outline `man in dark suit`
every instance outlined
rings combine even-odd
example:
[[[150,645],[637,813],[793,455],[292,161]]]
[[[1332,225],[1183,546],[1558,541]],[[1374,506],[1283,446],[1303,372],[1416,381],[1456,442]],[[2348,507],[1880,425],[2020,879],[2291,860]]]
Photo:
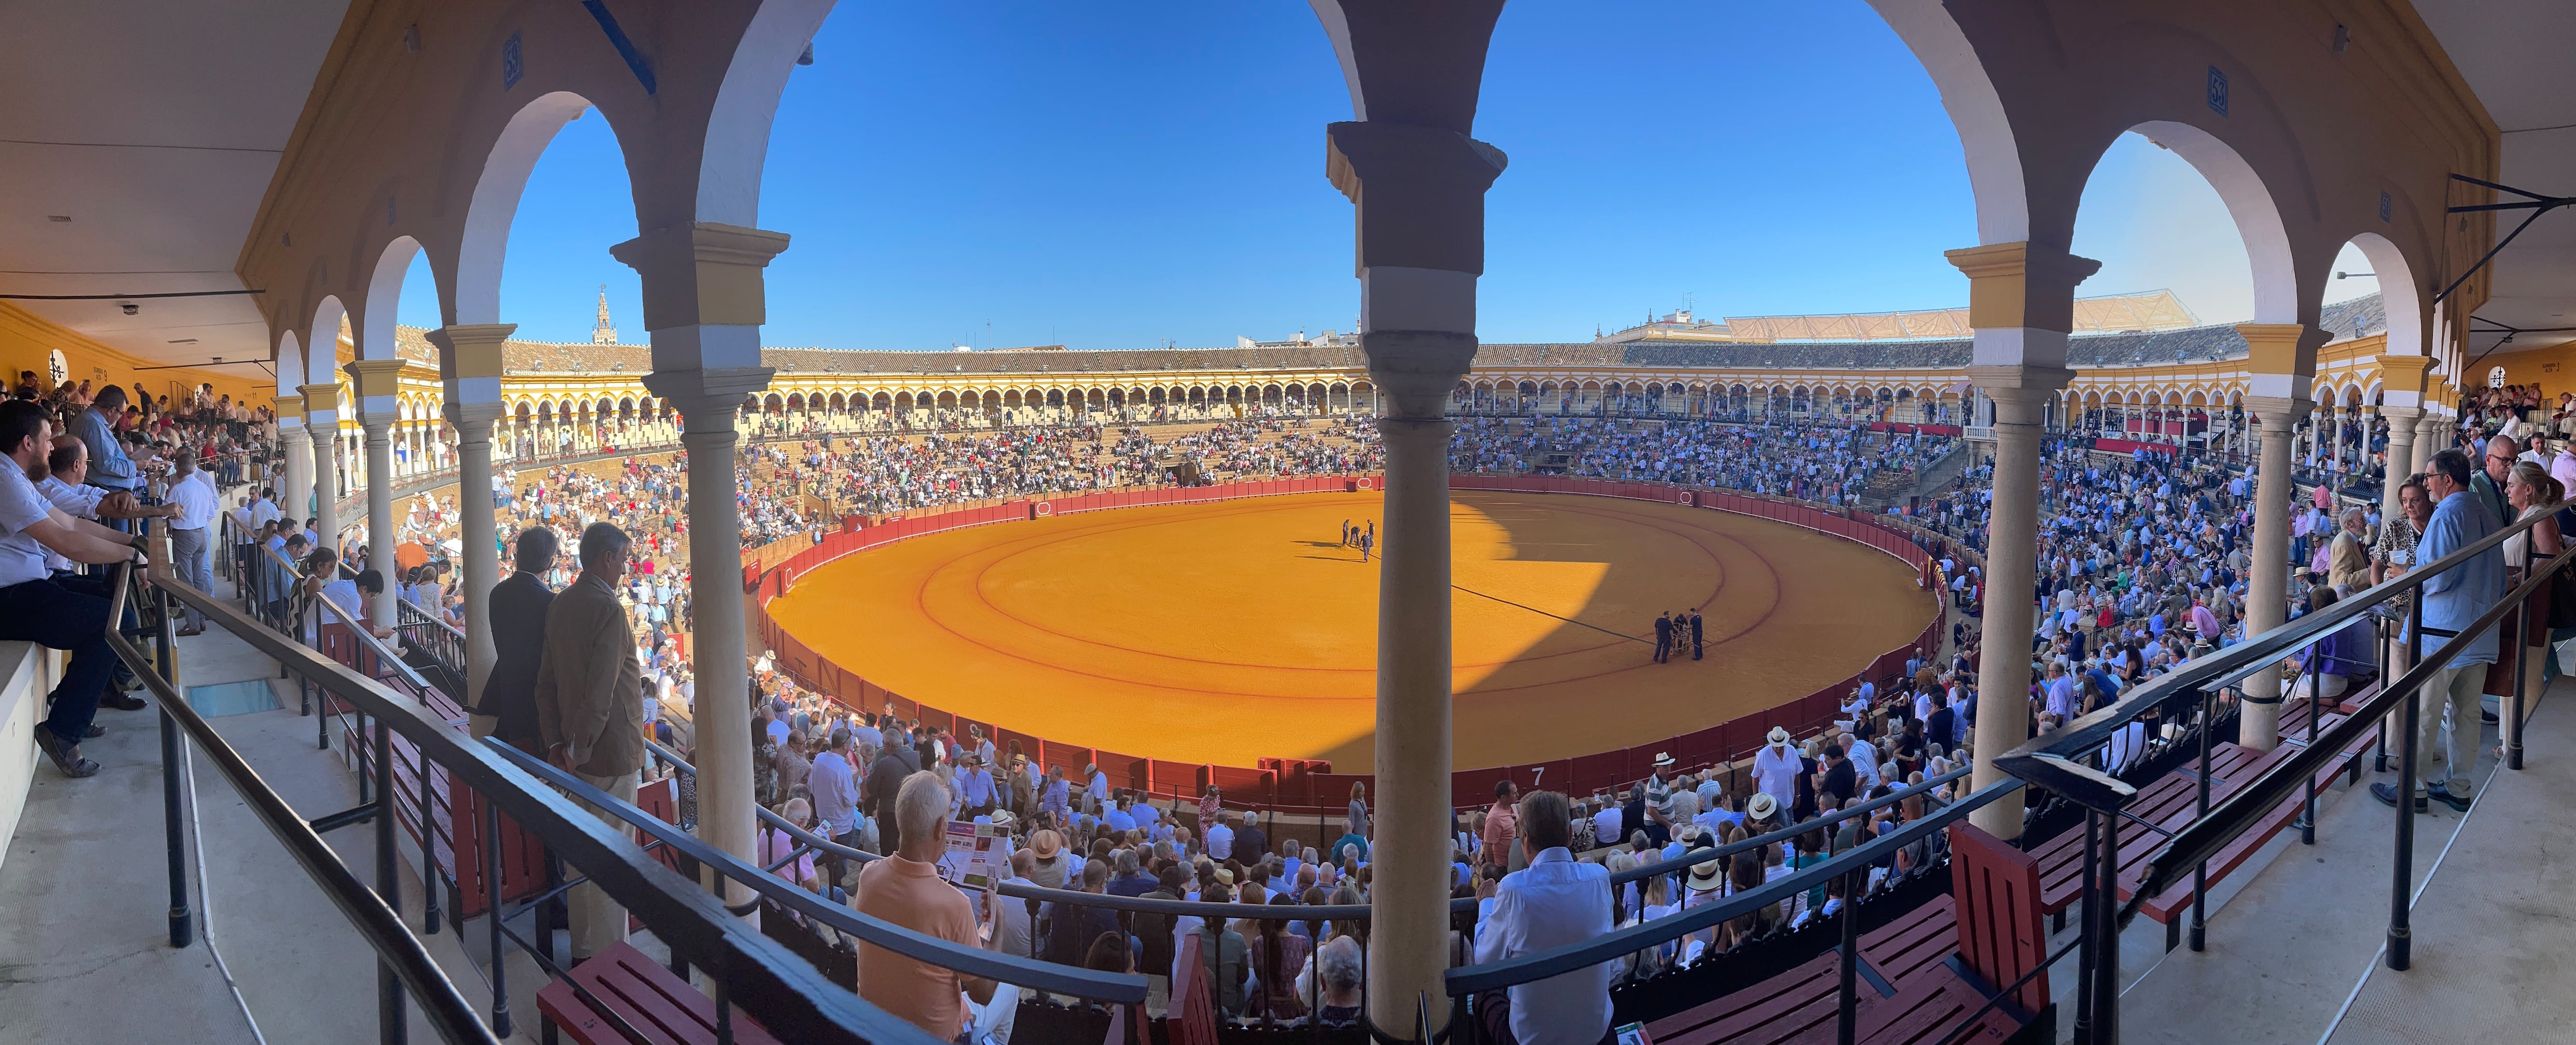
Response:
[[[472,710],[476,735],[491,735],[531,755],[544,756],[534,697],[544,640],[546,618],[555,594],[545,586],[541,576],[555,564],[559,538],[546,527],[529,527],[514,541],[514,573],[494,586],[488,595],[487,614],[496,656],[478,700]]]
[[[1941,744],[1946,752],[1955,747],[1953,743],[1957,712],[1949,705],[1946,690],[1937,690],[1932,700],[1937,706],[1926,719],[1925,734],[1928,741]]]
[[[1688,617],[1688,630],[1693,649],[1692,659],[1696,661],[1703,659],[1704,627],[1702,616],[1697,608],[1691,608]]]
[[[912,747],[910,734],[890,727],[885,734],[886,746],[867,771],[862,787],[861,800],[869,815],[877,823],[880,852],[894,853],[900,845],[900,828],[894,816],[896,800],[904,780],[922,768]]]
[[[1667,662],[1673,643],[1673,619],[1668,611],[1658,616],[1654,622],[1655,640],[1654,661],[1658,663]]]

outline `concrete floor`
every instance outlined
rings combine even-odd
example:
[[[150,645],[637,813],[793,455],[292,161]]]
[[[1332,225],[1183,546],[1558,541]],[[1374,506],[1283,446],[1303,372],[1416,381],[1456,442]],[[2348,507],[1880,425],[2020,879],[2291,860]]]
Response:
[[[108,732],[83,747],[105,767],[97,777],[72,782],[42,765],[0,879],[0,1038],[16,1045],[163,1039],[176,1027],[205,1042],[336,1042],[377,1038],[376,955],[202,754],[192,759],[194,822],[189,894],[200,938],[185,950],[170,947],[158,714],[148,710],[100,713]],[[298,813],[309,818],[356,805],[358,790],[340,748],[318,750],[315,719],[298,715],[294,693],[280,685],[278,710],[214,718],[211,724]],[[181,675],[187,686],[275,677],[276,664],[219,629],[181,642]],[[479,952],[486,932],[480,919],[423,939],[466,1000],[488,1015],[490,991],[482,960],[466,955],[467,941]],[[516,1040],[535,1041],[535,989],[543,982],[532,960],[514,951],[508,965]],[[373,825],[361,823],[324,836],[360,881],[374,882]],[[417,853],[404,844],[401,911],[417,933],[423,916]],[[409,1005],[410,1041],[439,1040]]]
[[[2395,1042],[2576,1041],[2576,965],[2547,961],[2576,942],[2576,871],[2554,852],[2576,829],[2576,731],[2576,683],[2560,678],[2529,720],[2525,771],[2499,773],[2491,753],[2496,727],[2486,726],[2478,766],[2479,798],[2465,817],[2437,801],[2418,821],[2414,862],[2413,969],[2402,973],[2385,968],[2395,812],[2368,794],[2368,784],[2397,778],[2365,769],[2360,785],[2321,795],[2317,845],[2304,846],[2288,831],[2257,858],[2258,874],[2238,873],[2234,890],[2214,890],[2206,951],[2161,953],[2161,927],[2140,920],[2156,937],[2141,975],[2123,990],[2124,1043],[2282,1042],[2361,1045]],[[2133,928],[2122,950],[2134,961],[2139,930]]]

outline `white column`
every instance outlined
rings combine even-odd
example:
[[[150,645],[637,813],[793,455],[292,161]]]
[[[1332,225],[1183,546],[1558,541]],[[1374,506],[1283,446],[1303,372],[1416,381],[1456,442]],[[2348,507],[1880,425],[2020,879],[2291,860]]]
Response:
[[[493,423],[504,411],[499,399],[505,342],[516,326],[511,324],[451,325],[428,333],[428,339],[440,349],[444,414],[457,439],[457,505],[461,520],[462,565],[459,586],[464,608],[468,691],[478,704],[496,659],[489,609],[490,592],[501,576],[493,492]]]
[[[268,485],[276,489],[278,505],[282,515],[292,517],[299,525],[307,514],[306,499],[314,490],[311,476],[312,444],[300,415],[279,414],[278,429],[282,446],[283,474],[271,476]]]
[[[2416,442],[2416,423],[2421,413],[2420,408],[2405,406],[2387,406],[2380,408],[2380,414],[2388,419],[2390,427],[2382,494],[2381,512],[2383,520],[2393,520],[2401,517],[2399,494],[2402,485],[2411,474]]]
[[[331,384],[312,384],[303,387],[307,407],[307,425],[312,437],[313,470],[311,477],[314,507],[309,516],[318,520],[314,528],[316,537],[323,547],[337,549],[336,499],[338,490],[337,453],[340,440],[336,409],[337,387]]]
[[[673,399],[683,414],[682,444],[688,454],[687,486],[693,610],[690,654],[695,677],[700,839],[739,856],[755,852],[748,684],[746,613],[735,476],[740,438],[730,406],[766,386],[771,371],[755,369],[731,372],[656,370],[643,379],[656,396]],[[751,894],[737,884],[727,886],[728,903],[746,903]]]
[[[2260,467],[2258,473],[2251,581],[2247,594],[2246,633],[2250,639],[2285,622],[2289,560],[2289,508],[2297,489],[2290,469],[2297,419],[2310,404],[2286,397],[2249,396],[2245,405],[2260,426]],[[2282,672],[2276,663],[2255,674],[2242,687],[2248,698],[2242,709],[2239,743],[2249,748],[2265,752],[2277,746]]]
[[[376,571],[385,583],[370,610],[370,617],[381,626],[397,626],[399,619],[397,604],[399,585],[392,551],[400,533],[392,512],[392,488],[396,480],[392,450],[393,428],[398,416],[395,393],[403,361],[397,358],[352,361],[343,367],[350,375],[362,430],[366,469],[367,568]]]
[[[1979,664],[1972,787],[1980,789],[2009,776],[1993,760],[2023,743],[2031,727],[2025,694],[2032,683],[2029,650],[2035,624],[2036,559],[2042,436],[2039,414],[2054,384],[2062,385],[2068,372],[2016,367],[2011,379],[2031,381],[2026,386],[1982,385],[1994,406],[1995,457],[1986,565],[1988,589],[1981,629],[1984,653]],[[2022,830],[2022,801],[2016,796],[1992,802],[1971,815],[1973,823],[2000,838],[2017,838]]]

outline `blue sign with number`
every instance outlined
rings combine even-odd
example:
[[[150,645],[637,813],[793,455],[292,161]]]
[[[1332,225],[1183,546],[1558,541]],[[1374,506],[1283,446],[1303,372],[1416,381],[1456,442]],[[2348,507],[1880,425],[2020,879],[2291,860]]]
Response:
[[[2214,65],[2208,68],[2207,102],[2210,109],[2218,115],[2225,116],[2229,114],[2229,87],[2228,80],[2224,72]]]
[[[2389,192],[2384,191],[2380,194],[2378,210],[2378,217],[2384,223],[2390,222],[2392,215],[2392,198]]]
[[[504,41],[502,49],[502,77],[505,91],[515,87],[522,77],[524,72],[521,34],[515,32]]]

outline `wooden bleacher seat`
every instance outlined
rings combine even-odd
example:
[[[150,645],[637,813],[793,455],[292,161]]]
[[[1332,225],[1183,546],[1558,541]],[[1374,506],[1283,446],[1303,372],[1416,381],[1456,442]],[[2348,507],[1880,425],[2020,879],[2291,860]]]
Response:
[[[563,1033],[583,1045],[627,1045],[628,1039],[617,1021],[639,1033],[648,1045],[713,1045],[717,1041],[715,1004],[696,988],[632,946],[622,942],[570,969],[570,980],[553,980],[537,994],[540,1008]],[[738,1006],[731,1011],[732,1040],[745,1045],[776,1045],[777,1040]],[[606,1014],[592,1007],[572,986],[575,981],[605,1008]]]
[[[2018,979],[2046,954],[2037,861],[1963,823],[1952,828],[1953,895],[1928,902],[1861,938],[1856,1013],[1857,1040],[1878,1045],[1929,1045],[1987,1002],[1996,990]],[[1836,949],[1766,980],[1649,1025],[1647,1034],[1660,1045],[1813,1045],[1834,1040],[1839,1030],[1840,953]],[[2002,1042],[2048,1005],[2044,972],[2012,999],[1996,1006],[1951,1042]],[[1969,897],[1970,925],[1960,923],[1961,897]]]
[[[1165,1040],[1171,1045],[1217,1045],[1217,1027],[1214,1000],[1201,946],[1206,934],[1194,932],[1182,937],[1178,949],[1176,966],[1169,989],[1169,1011],[1164,1021]]]

